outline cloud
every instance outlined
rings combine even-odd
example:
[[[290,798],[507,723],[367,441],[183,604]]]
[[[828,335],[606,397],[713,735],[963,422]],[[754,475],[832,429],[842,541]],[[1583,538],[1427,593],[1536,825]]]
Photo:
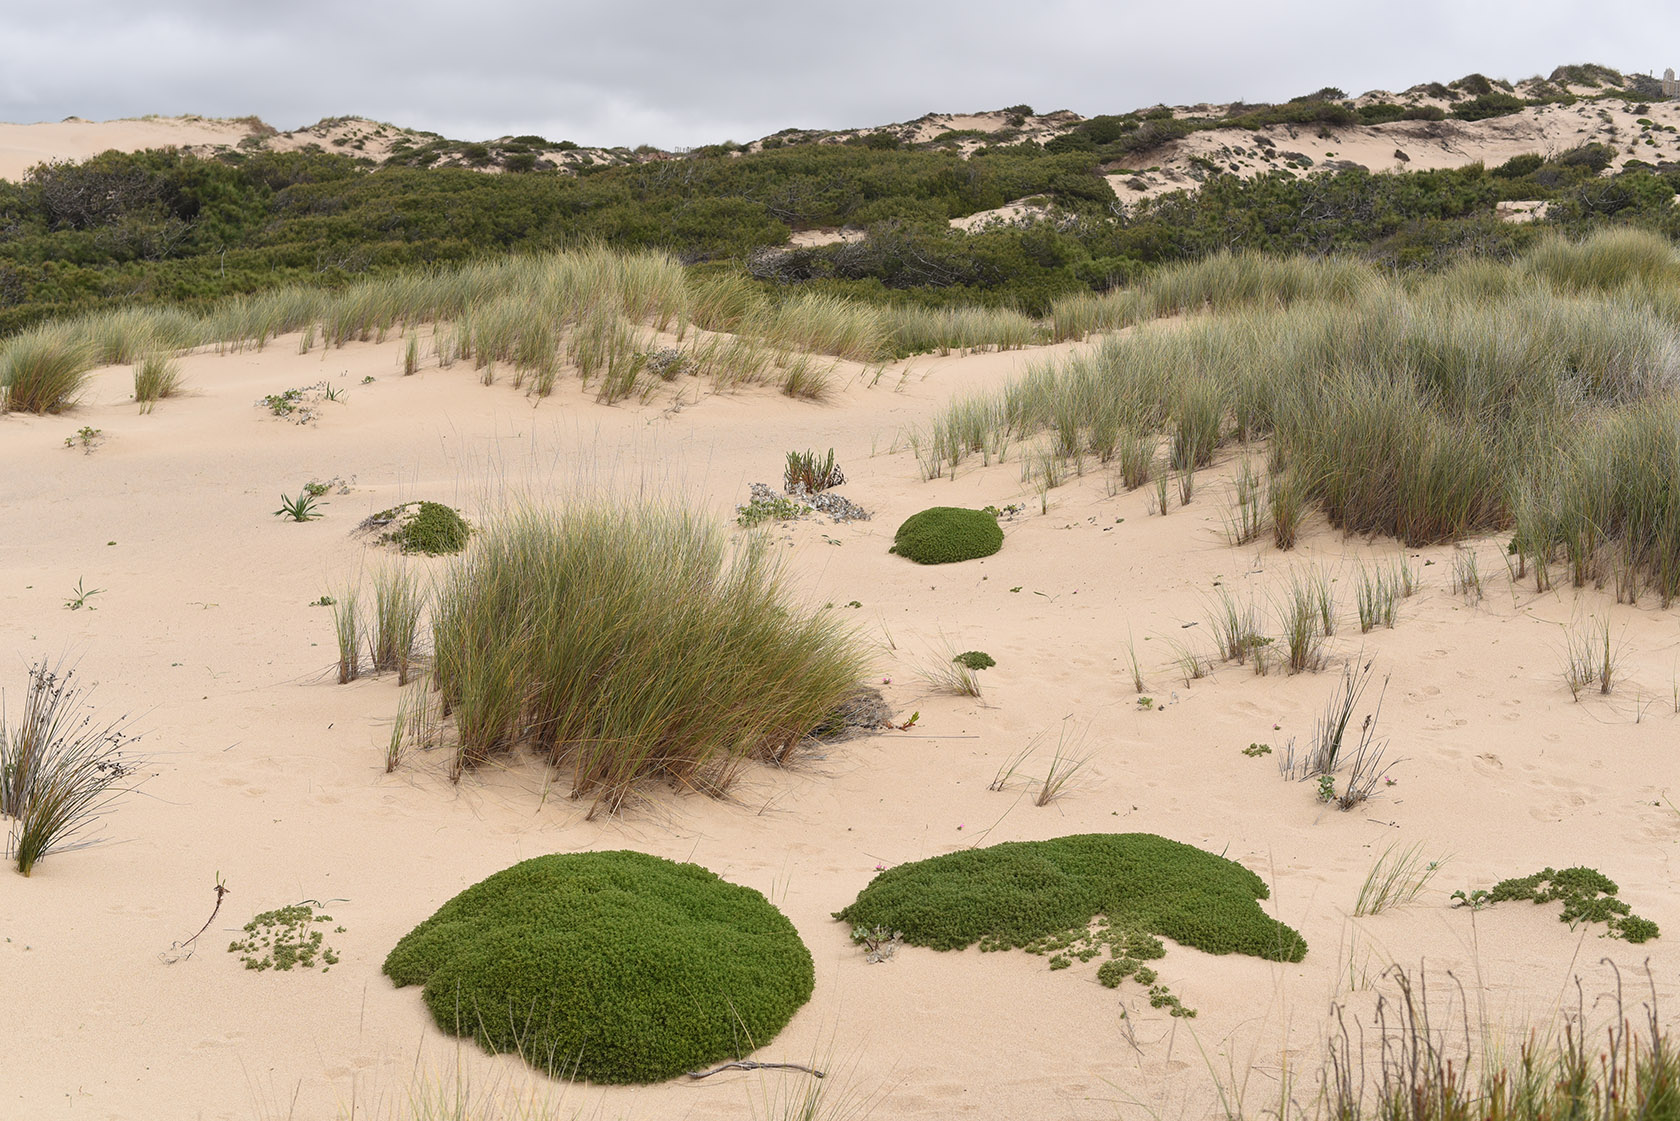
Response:
[[[1353,92],[1455,78],[1472,71],[1519,79],[1571,60],[1658,71],[1680,60],[1649,56],[1655,43],[1680,43],[1680,12],[1625,3],[1614,21],[1583,21],[1578,4],[1554,0],[1521,4],[1428,0],[1380,9],[1310,0],[1261,5],[1209,0],[1195,6],[1055,0],[1037,5],[905,0],[818,5],[726,0],[710,3],[625,2],[346,3],[306,0],[281,6],[238,0],[160,0],[143,6],[111,0],[72,0],[9,14],[0,53],[0,120],[188,113],[261,116],[284,129],[351,112],[467,139],[530,132],[587,143],[683,146],[755,138],[784,127],[849,127],[909,119],[929,110],[962,111],[1019,103],[1084,112],[1123,112],[1146,104],[1278,100],[1332,84]]]

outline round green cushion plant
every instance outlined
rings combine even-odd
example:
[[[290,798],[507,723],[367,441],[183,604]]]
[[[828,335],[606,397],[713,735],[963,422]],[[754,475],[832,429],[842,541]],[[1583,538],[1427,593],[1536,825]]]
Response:
[[[1082,931],[1100,914],[1114,927],[1163,936],[1210,953],[1239,952],[1271,960],[1296,962],[1306,954],[1306,944],[1297,932],[1267,915],[1256,901],[1268,897],[1268,888],[1257,875],[1233,861],[1151,833],[1074,835],[1045,841],[1009,842],[981,849],[965,850],[895,867],[879,874],[836,918],[852,924],[901,931],[905,942],[941,950],[960,949],[979,942],[983,950],[1028,947],[1070,931]]]
[[[402,504],[374,515],[364,524],[364,528],[385,526],[378,539],[382,542],[396,544],[403,553],[420,553],[432,556],[457,553],[465,549],[471,534],[471,528],[458,511],[442,503],[421,500]]]
[[[955,507],[933,507],[913,515],[904,521],[895,533],[894,544],[888,551],[922,564],[946,564],[992,555],[1001,548],[1004,536],[995,515],[989,512]]]
[[[423,984],[425,1001],[439,1026],[493,1051],[516,1052],[553,1075],[610,1083],[649,1083],[719,1061],[740,1058],[770,1041],[813,993],[812,956],[787,918],[755,890],[727,882],[705,869],[630,851],[546,855],[521,862],[461,892],[402,939],[385,960],[384,971],[399,986]]]

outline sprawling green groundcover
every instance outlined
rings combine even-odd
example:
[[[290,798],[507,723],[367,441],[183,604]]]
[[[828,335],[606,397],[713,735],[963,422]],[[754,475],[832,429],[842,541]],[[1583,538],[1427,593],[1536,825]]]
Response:
[[[625,850],[543,856],[521,862],[461,892],[403,938],[387,957],[383,970],[399,986],[423,984],[425,1002],[442,1030],[473,1038],[487,1050],[516,1053],[553,1075],[612,1083],[657,1082],[715,1062],[743,1057],[770,1042],[813,993],[813,958],[790,922],[757,891],[727,882],[705,869]]]
[[[1078,834],[1046,841],[1012,842],[962,851],[894,867],[878,875],[836,918],[847,923],[898,931],[909,944],[950,951],[979,943],[982,949],[1022,948],[1070,931],[1083,932],[1097,915],[1128,931],[1161,935],[1211,953],[1242,953],[1276,961],[1300,961],[1308,948],[1299,934],[1266,914],[1257,903],[1270,894],[1260,877],[1231,860],[1152,834]]]

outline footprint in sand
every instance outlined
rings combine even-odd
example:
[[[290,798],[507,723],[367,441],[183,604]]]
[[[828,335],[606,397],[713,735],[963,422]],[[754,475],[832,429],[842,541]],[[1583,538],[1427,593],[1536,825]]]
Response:
[[[1495,753],[1482,753],[1475,756],[1472,761],[1473,769],[1483,775],[1491,775],[1503,770],[1505,765]]]

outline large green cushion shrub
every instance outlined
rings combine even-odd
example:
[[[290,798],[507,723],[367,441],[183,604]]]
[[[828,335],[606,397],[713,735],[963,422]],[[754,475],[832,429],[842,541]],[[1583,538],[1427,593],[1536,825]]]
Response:
[[[955,507],[933,507],[913,515],[902,523],[895,534],[894,543],[889,551],[921,564],[945,564],[988,556],[998,552],[1003,542],[1003,534],[995,515],[989,512]]]
[[[461,892],[402,939],[385,960],[384,970],[398,986],[423,984],[426,1004],[443,1030],[472,1038],[489,1051],[515,1052],[552,1074],[607,1083],[654,1083],[718,1061],[740,1058],[772,1040],[813,993],[813,958],[790,922],[757,891],[727,882],[703,868],[629,851],[544,855],[521,862]]]
[[[944,950],[964,948],[979,941],[983,950],[1027,947],[1068,931],[1081,930],[1100,914],[1116,927],[1160,935],[1214,954],[1238,952],[1276,961],[1300,961],[1307,945],[1297,932],[1267,915],[1257,902],[1270,894],[1257,874],[1228,859],[1149,833],[1074,835],[1045,841],[1015,842],[957,852],[898,866],[879,874],[836,918],[852,924],[900,931],[906,943]]]

